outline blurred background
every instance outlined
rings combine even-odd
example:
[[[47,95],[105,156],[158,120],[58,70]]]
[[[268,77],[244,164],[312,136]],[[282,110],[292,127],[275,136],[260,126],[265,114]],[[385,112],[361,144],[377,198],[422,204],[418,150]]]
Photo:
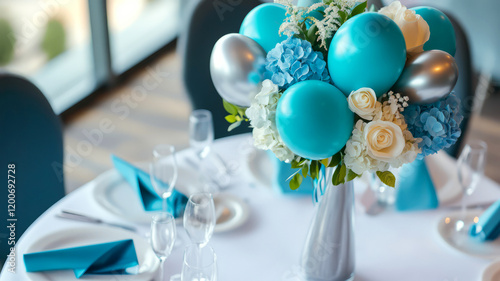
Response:
[[[253,0],[0,0],[0,69],[26,76],[37,85],[46,96],[56,113],[60,115],[64,125],[65,158],[64,167],[66,192],[70,192],[111,167],[110,153],[118,154],[131,161],[147,161],[153,146],[160,142],[169,142],[181,148],[188,146],[187,126],[189,113],[194,108],[209,108],[214,104],[222,105],[208,78],[209,64],[206,60],[215,41],[205,38],[217,38],[229,32],[237,32],[244,15],[260,1]],[[473,101],[463,101],[470,103],[471,124],[467,136],[484,140],[490,145],[486,175],[500,183],[500,111],[496,108],[500,107],[500,38],[497,34],[500,23],[500,2],[495,0],[442,0],[438,1],[412,0],[402,2],[409,7],[424,5],[433,6],[445,12],[462,26],[468,42],[471,58]],[[226,135],[224,120],[215,113],[213,118],[222,122],[216,125],[216,138]],[[367,1],[379,8],[393,1]],[[103,119],[109,125],[106,131],[102,127]]]

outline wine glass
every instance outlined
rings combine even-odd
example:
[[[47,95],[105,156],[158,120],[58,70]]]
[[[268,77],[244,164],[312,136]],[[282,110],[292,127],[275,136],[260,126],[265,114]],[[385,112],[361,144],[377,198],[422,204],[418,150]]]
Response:
[[[205,247],[199,250],[196,244],[192,244],[185,249],[183,265],[182,264],[181,279],[183,281],[215,281],[217,277],[217,270],[216,255],[212,247]]]
[[[150,175],[153,186],[158,195],[160,195],[162,199],[162,210],[167,212],[167,199],[171,196],[172,192],[177,180],[177,175],[178,175],[176,158],[175,153],[175,147],[171,145],[162,144],[155,146],[153,153],[153,162],[150,167]]]
[[[457,165],[458,178],[463,192],[462,205],[461,220],[458,220],[456,224],[456,232],[467,232],[470,225],[467,221],[466,216],[466,206],[467,196],[470,196],[475,190],[484,172],[485,159],[487,148],[486,142],[481,141],[474,141],[467,143],[460,155]]]
[[[203,109],[199,109],[192,112],[189,118],[189,124],[190,146],[192,147],[199,158],[201,160],[205,159],[210,153],[212,144],[214,139],[214,131],[213,126],[212,115],[210,111]]]
[[[213,198],[210,193],[195,193],[190,196],[184,212],[183,221],[184,227],[192,243],[196,244],[200,249],[209,243],[208,242],[212,236],[216,221],[215,214],[215,210]]]
[[[151,225],[151,242],[152,248],[155,253],[160,260],[161,264],[161,268],[160,272],[161,280],[163,280],[164,272],[164,264],[167,258],[171,253],[176,237],[176,230],[175,219],[170,213],[166,212],[159,212],[153,215]]]
[[[189,125],[190,145],[193,150],[201,162],[199,166],[200,169],[205,181],[212,182],[216,185],[214,190],[217,190],[221,187],[227,186],[231,180],[229,174],[230,171],[220,156],[216,153],[212,153],[211,149],[214,139],[213,117],[210,111],[203,109],[199,109],[192,112],[189,118]],[[207,159],[210,154],[210,159]],[[211,163],[206,163],[207,161]]]

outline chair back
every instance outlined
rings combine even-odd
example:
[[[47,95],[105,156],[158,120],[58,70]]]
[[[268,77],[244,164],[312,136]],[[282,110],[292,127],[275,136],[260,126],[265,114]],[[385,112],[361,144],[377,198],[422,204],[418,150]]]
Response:
[[[224,118],[227,114],[222,105],[222,99],[217,92],[213,84],[210,73],[210,58],[213,47],[219,38],[229,33],[238,33],[241,24],[245,16],[255,7],[262,3],[257,0],[244,0],[240,1],[230,0],[221,0],[217,1],[205,0],[191,0],[189,4],[185,7],[185,14],[184,18],[188,19],[184,25],[184,29],[180,33],[178,43],[178,51],[182,58],[183,73],[182,71],[184,85],[190,99],[193,109],[206,109],[212,112],[214,123],[214,136],[217,138],[251,131],[245,124],[230,132],[226,132],[229,125]]]
[[[62,127],[58,116],[56,116],[46,98],[38,88],[26,79],[12,74],[0,73],[0,167],[5,178],[0,189],[1,210],[0,215],[1,222],[15,225],[15,234],[16,242],[24,232],[40,215],[57,201],[64,196],[63,159],[63,148]],[[13,245],[9,244],[11,233],[9,229],[3,226],[0,231],[0,262],[4,261]]]
[[[457,97],[461,100],[461,104],[460,108],[461,112],[464,116],[464,119],[461,124],[462,135],[454,145],[445,150],[448,154],[458,159],[458,157],[462,147],[463,147],[465,138],[468,131],[472,113],[475,94],[474,87],[474,77],[470,49],[468,40],[463,28],[458,21],[448,14],[447,15],[455,29],[456,39],[456,53],[454,57],[456,61],[459,71],[459,75],[457,83],[453,91]]]

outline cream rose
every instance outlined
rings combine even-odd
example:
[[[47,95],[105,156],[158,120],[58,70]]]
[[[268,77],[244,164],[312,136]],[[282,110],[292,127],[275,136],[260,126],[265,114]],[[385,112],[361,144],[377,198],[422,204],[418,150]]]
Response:
[[[428,24],[421,16],[416,14],[414,10],[409,10],[398,1],[394,1],[389,5],[379,10],[379,13],[387,16],[393,20],[400,28],[405,39],[406,47],[408,53],[419,53],[423,51],[423,45],[430,39],[430,32]]]
[[[377,160],[389,162],[400,155],[405,147],[406,143],[403,133],[400,127],[392,122],[377,120],[368,123],[364,129],[364,136],[366,143],[368,155]]]
[[[362,118],[366,120],[372,120],[374,115],[375,110],[377,101],[376,93],[370,88],[362,88],[354,91],[349,95],[348,100],[349,109]]]

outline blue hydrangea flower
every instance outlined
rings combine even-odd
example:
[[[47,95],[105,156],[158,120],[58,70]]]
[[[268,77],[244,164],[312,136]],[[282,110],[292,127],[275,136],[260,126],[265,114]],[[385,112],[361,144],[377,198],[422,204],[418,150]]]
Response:
[[[266,71],[264,75],[264,79],[269,79],[281,89],[285,90],[292,85],[298,82],[308,80],[319,80],[329,82],[330,78],[326,67],[327,65],[321,52],[313,51],[310,42],[296,38],[290,37],[279,44],[267,54],[266,63]]]
[[[463,120],[463,116],[460,112],[460,101],[453,92],[445,98],[431,104],[421,105],[412,104],[404,110],[403,114],[408,125],[408,129],[415,138],[421,138],[422,142],[418,145],[422,149],[422,153],[418,155],[417,159],[423,159],[425,156],[433,154],[456,143],[461,134],[460,124]]]

